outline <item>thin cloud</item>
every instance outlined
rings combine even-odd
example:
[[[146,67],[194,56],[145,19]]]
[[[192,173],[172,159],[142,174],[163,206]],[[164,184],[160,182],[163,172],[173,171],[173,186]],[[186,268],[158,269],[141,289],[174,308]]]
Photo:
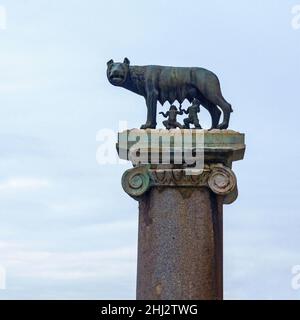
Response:
[[[38,178],[14,177],[2,182],[0,182],[0,190],[3,191],[21,191],[32,190],[36,190],[44,188],[49,187],[50,184],[48,180]]]
[[[136,261],[136,247],[126,247],[107,250],[87,251],[60,252],[39,250],[33,250],[20,244],[5,242],[1,242],[0,261],[2,265],[6,268],[9,275],[15,277],[21,277],[29,279],[39,279],[63,281],[86,279],[105,279],[109,278],[113,279],[117,277],[125,277],[135,269]]]

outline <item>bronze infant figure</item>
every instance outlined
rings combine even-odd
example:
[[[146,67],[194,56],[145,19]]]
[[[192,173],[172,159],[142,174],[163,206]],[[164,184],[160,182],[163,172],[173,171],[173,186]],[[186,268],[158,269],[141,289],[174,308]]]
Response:
[[[198,114],[200,111],[200,102],[199,100],[195,98],[191,106],[187,108],[187,110],[182,109],[182,107],[180,104],[180,111],[182,111],[186,114],[188,114],[188,117],[183,120],[184,122],[184,128],[188,129],[190,128],[190,124],[192,124],[194,125],[196,129],[202,129],[202,128],[199,122]]]
[[[183,127],[177,120],[177,115],[181,115],[183,114],[183,110],[178,111],[177,107],[175,105],[171,105],[169,111],[165,112],[167,113],[161,112],[158,113],[161,114],[166,118],[168,117],[168,119],[164,121],[163,120],[163,124],[166,128],[167,129],[173,129],[178,128],[183,129]]]

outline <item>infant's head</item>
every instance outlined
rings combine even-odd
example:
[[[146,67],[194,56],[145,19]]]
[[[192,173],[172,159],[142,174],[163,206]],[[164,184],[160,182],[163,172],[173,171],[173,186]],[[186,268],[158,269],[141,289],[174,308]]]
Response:
[[[200,105],[200,101],[196,98],[194,98],[193,101],[193,105],[199,106]]]
[[[170,110],[177,111],[177,107],[175,105],[171,105],[170,108]]]

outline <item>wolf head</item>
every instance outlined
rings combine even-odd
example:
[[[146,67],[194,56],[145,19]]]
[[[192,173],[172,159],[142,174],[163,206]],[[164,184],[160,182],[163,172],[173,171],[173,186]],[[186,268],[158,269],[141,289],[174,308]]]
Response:
[[[111,60],[107,62],[107,77],[109,81],[112,85],[118,86],[122,86],[125,82],[128,76],[129,72],[129,68],[130,62],[128,58],[125,58],[123,62],[114,62],[111,58]]]

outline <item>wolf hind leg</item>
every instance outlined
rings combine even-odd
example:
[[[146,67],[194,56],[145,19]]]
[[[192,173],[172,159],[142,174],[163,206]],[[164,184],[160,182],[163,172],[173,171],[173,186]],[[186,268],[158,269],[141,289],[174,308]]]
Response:
[[[218,127],[221,115],[221,112],[216,104],[213,103],[206,99],[203,99],[201,102],[201,103],[205,109],[206,108],[209,113],[210,113],[212,121],[212,124],[210,130],[212,129],[216,129]]]
[[[229,125],[230,118],[231,112],[233,112],[231,104],[229,104],[222,96],[217,98],[217,105],[222,109],[223,113],[223,121],[222,123],[218,125],[218,129],[227,129]]]

